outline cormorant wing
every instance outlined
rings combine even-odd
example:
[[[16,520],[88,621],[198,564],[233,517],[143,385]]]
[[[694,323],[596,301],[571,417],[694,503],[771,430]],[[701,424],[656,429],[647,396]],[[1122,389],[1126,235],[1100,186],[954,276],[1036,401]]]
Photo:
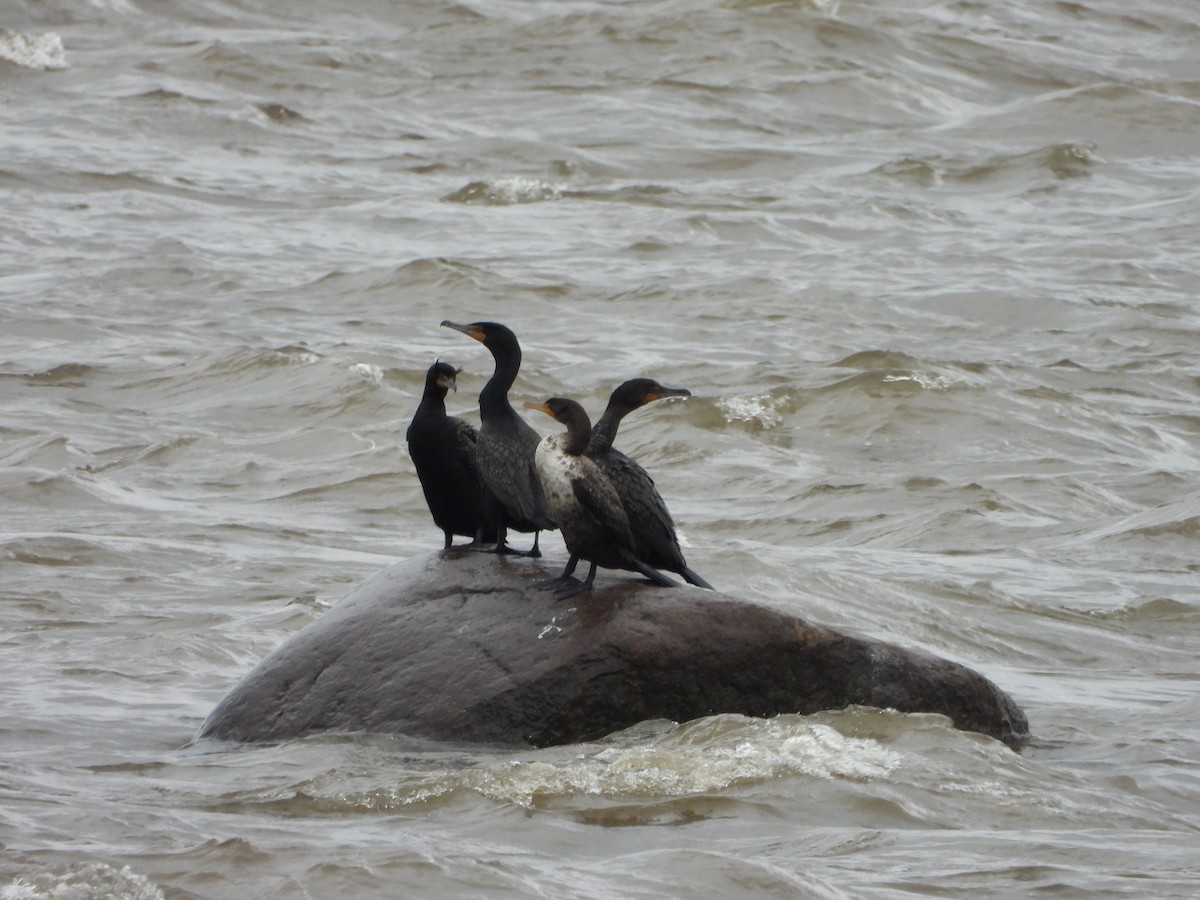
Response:
[[[622,546],[631,551],[635,545],[628,518],[617,494],[608,483],[582,477],[573,477],[571,482],[575,497],[582,507]],[[601,472],[594,471],[599,478],[605,478]]]
[[[478,432],[471,424],[462,419],[452,418],[454,433],[454,442],[455,452],[460,458],[473,459],[478,438]]]
[[[596,462],[616,488],[635,535],[635,549],[648,558],[664,557],[682,566],[683,559],[676,535],[672,517],[652,478],[641,465],[619,451],[611,450]]]

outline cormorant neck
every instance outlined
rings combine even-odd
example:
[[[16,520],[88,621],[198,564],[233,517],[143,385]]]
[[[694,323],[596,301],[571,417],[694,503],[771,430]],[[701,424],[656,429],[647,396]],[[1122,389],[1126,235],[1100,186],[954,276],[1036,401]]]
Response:
[[[446,389],[438,387],[436,384],[427,384],[419,408],[428,413],[438,413],[445,414],[445,400],[447,393]]]
[[[614,442],[622,419],[634,409],[615,400],[610,401],[603,414],[592,428],[588,452],[592,454],[602,454],[607,452]]]
[[[588,449],[592,433],[592,426],[584,419],[572,419],[568,424],[568,429],[560,445],[565,454],[576,456],[581,455]]]
[[[508,393],[514,382],[519,371],[522,357],[519,347],[515,348],[505,348],[502,353],[493,348],[493,355],[495,362],[495,371],[481,392],[480,397],[481,408],[494,408],[511,407],[508,398]]]

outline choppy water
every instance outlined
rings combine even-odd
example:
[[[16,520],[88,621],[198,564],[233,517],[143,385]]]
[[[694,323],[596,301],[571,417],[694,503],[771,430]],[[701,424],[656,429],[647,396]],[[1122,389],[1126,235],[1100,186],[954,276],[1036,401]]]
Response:
[[[241,0],[9,0],[0,16],[0,501],[0,698],[0,897],[581,897],[1194,896],[1200,889],[1200,556],[1200,226],[1200,7],[1182,2],[853,2],[497,0],[259,4]],[[696,395],[631,417],[620,442],[653,472],[686,536],[690,563],[718,586],[837,626],[927,649],[983,670],[1025,706],[1037,739],[1022,755],[933,718],[859,710],[759,721],[729,717],[645,726],[591,745],[510,754],[379,736],[327,737],[238,751],[185,747],[216,700],[260,658],[381,566],[439,547],[402,443],[427,365],[438,355],[466,368],[454,406],[469,415],[491,364],[484,348],[437,326],[443,318],[505,320],[527,349],[517,399],[573,395],[595,411],[620,379],[647,373]]]

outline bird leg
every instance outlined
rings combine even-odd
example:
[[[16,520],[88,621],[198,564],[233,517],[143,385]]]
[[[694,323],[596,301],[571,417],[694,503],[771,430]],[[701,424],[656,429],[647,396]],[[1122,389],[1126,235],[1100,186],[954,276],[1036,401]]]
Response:
[[[557,591],[557,600],[562,601],[578,595],[592,590],[597,568],[596,564],[591,562],[589,573],[586,579],[582,582],[572,578],[571,583],[565,584],[562,588]]]
[[[541,552],[538,545],[539,532],[535,530],[534,545],[529,551],[522,551],[509,547],[506,542],[507,534],[507,527],[503,524],[498,524],[496,529],[497,539],[495,545],[481,552],[537,558],[541,558]],[[476,540],[482,537],[482,529],[481,528]]]
[[[579,584],[578,579],[574,578],[573,574],[580,558],[572,553],[561,575],[556,578],[543,580],[536,582],[534,586],[541,589],[561,589],[572,584]]]

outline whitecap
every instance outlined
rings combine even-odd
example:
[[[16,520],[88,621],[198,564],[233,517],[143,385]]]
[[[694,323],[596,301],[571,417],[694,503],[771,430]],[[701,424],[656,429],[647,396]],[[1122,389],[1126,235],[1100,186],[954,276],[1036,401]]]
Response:
[[[271,361],[289,365],[311,365],[320,361],[320,356],[302,344],[279,347],[271,351],[272,355]]]
[[[140,12],[131,0],[89,0],[91,5],[102,10],[111,12],[120,13],[135,14]]]
[[[772,428],[778,426],[783,420],[782,414],[778,411],[778,402],[768,394],[726,398],[717,403],[718,408],[728,422],[746,422],[762,428]]]
[[[37,69],[63,69],[67,67],[64,49],[61,38],[57,33],[50,32],[42,34],[24,34],[0,30],[0,58],[26,68]]]
[[[350,366],[351,371],[363,379],[377,384],[382,384],[385,374],[383,368],[377,365],[368,363],[356,363]]]
[[[829,726],[789,716],[763,720],[725,714],[682,725],[657,740],[607,747],[565,763],[554,761],[512,761],[462,774],[468,787],[492,799],[532,806],[541,800],[585,796],[615,798],[650,797],[658,798],[695,796],[788,777],[862,781],[889,776],[901,763],[901,756],[872,739],[846,737]]]
[[[119,870],[100,862],[75,863],[64,870],[48,869],[19,876],[6,886],[0,888],[0,900],[40,900],[48,898],[121,897],[130,900],[163,900],[165,895],[155,884],[126,866]]]
[[[882,380],[884,383],[911,382],[926,390],[947,390],[950,386],[950,380],[944,376],[925,373],[908,373],[904,374],[892,374],[884,376]]]
[[[513,176],[509,177],[471,182],[462,188],[442,198],[445,202],[454,202],[490,206],[512,205],[557,200],[563,196],[563,186],[531,178]]]
[[[36,889],[22,878],[19,877],[4,888],[0,888],[0,900],[38,900],[39,894]]]

